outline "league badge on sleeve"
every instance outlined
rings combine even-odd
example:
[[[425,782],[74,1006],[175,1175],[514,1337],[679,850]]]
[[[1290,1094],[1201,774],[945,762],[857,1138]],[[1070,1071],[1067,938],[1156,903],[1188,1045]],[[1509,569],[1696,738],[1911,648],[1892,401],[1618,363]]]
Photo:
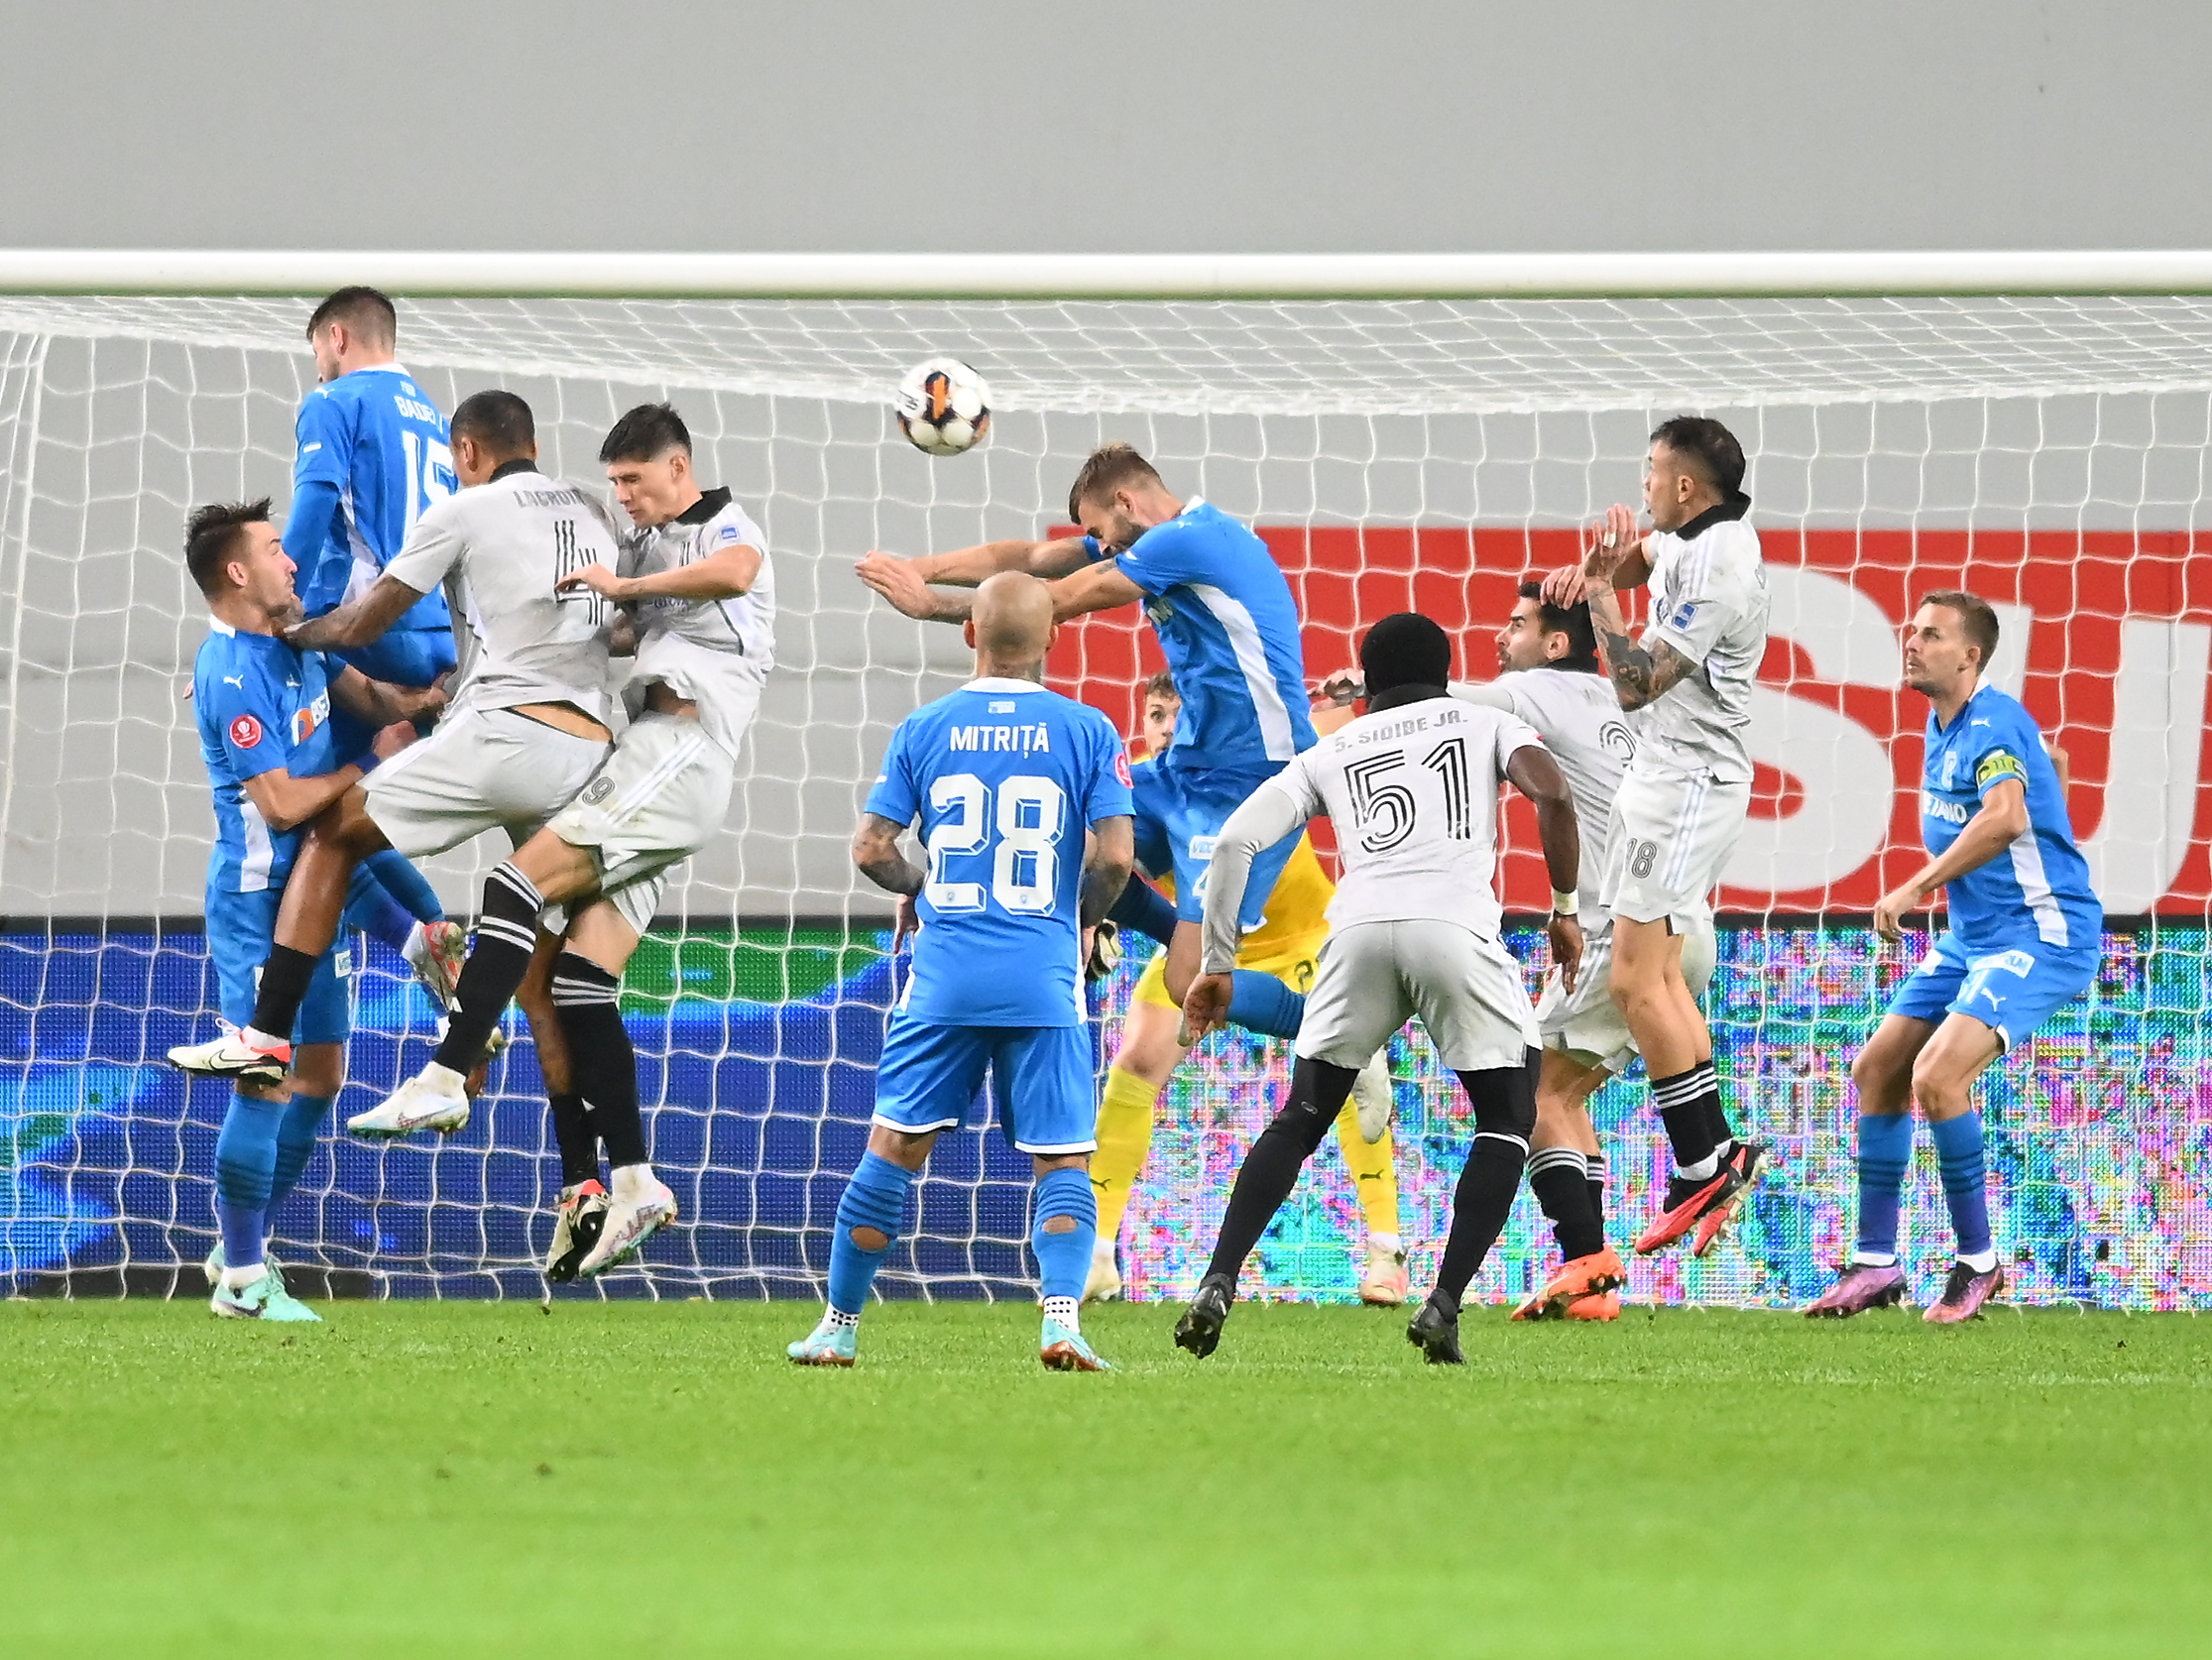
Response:
[[[239,714],[231,724],[229,730],[230,741],[239,749],[250,749],[257,746],[263,736],[263,728],[257,718],[250,714]]]
[[[1133,779],[1130,766],[1125,751],[1116,750],[1114,756],[1114,771],[1119,782],[1126,787],[1133,787]]]

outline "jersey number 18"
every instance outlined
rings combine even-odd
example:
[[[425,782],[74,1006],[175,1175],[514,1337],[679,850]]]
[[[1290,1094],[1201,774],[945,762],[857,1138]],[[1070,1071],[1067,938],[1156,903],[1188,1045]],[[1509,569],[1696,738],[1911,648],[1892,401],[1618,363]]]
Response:
[[[1004,909],[1021,914],[1048,915],[1055,909],[1059,885],[1056,846],[1064,830],[1066,793],[1053,778],[1017,774],[1001,780],[995,792],[983,779],[969,772],[938,776],[930,785],[930,805],[941,816],[926,838],[930,874],[923,894],[939,913],[985,910],[987,889],[983,882],[952,880],[956,862],[990,851],[991,875],[988,894]]]

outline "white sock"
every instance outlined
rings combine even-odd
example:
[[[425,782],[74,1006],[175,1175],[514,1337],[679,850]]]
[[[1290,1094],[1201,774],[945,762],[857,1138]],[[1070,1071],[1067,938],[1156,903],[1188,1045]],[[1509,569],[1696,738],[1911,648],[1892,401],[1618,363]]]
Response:
[[[456,1096],[465,1094],[465,1078],[461,1073],[432,1061],[423,1067],[416,1079],[443,1095]]]
[[[1114,1242],[1102,1236],[1096,1240],[1094,1249],[1094,1262],[1106,1263],[1111,1264],[1114,1258]]]
[[[612,1195],[617,1203],[634,1202],[646,1196],[656,1180],[649,1162],[627,1166],[615,1167],[612,1171]]]
[[[843,1330],[857,1329],[862,1317],[859,1312],[847,1313],[828,1306],[825,1313],[824,1324],[833,1329]]]
[[[266,1262],[258,1261],[248,1265],[234,1267],[226,1266],[221,1272],[220,1282],[223,1289],[235,1293],[251,1286],[267,1274]]]
[[[417,920],[411,928],[402,948],[404,960],[412,968],[419,968],[427,952],[427,938],[424,925]]]
[[[1881,1267],[1890,1267],[1897,1265],[1898,1257],[1894,1252],[1879,1252],[1860,1249],[1854,1251],[1852,1259],[1853,1264]]]
[[[1369,1235],[1368,1245],[1371,1252],[1380,1252],[1394,1255],[1402,1253],[1403,1248],[1401,1237],[1393,1233],[1374,1233]]]
[[[1676,1173],[1686,1179],[1695,1181],[1709,1180],[1718,1172],[1721,1154],[1717,1151],[1690,1165],[1676,1165]]]
[[[1991,1271],[1997,1264],[1997,1252],[1993,1248],[1986,1251],[1969,1255],[1961,1253],[1956,1260],[1972,1269],[1977,1273],[1985,1273]]]
[[[1056,1322],[1071,1332],[1080,1332],[1079,1297],[1055,1296],[1043,1298],[1043,1316],[1045,1320]]]

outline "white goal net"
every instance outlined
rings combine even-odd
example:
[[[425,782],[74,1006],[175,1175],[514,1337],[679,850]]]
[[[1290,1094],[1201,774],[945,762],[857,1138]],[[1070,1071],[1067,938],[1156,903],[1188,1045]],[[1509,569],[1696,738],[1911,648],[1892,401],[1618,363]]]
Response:
[[[1466,676],[1492,673],[1489,640],[1523,574],[1572,557],[1574,526],[1637,491],[1648,430],[1675,413],[1715,415],[1742,438],[1776,605],[1753,730],[1760,773],[1754,822],[1728,875],[1712,1015],[1730,1107],[1777,1143],[1779,1166],[1735,1240],[1707,1262],[1637,1270],[1636,1296],[1787,1303],[1838,1253],[1852,1215],[1848,1058],[1913,955],[1876,948],[1863,913],[1916,863],[1921,703],[1897,690],[1897,632],[1921,591],[1964,585],[1996,603],[2005,629],[1996,670],[2067,754],[2073,816],[2112,920],[2100,986],[1991,1075],[1992,1208],[2022,1295],[2163,1308],[2212,1299],[2212,1061],[2205,1052],[2208,863],[2199,764],[2212,637],[2212,298],[2021,297],[1182,301],[402,299],[399,357],[442,406],[496,384],[531,403],[549,470],[588,480],[607,425],[634,403],[672,400],[694,430],[703,478],[728,485],[766,530],[779,587],[778,657],[726,831],[674,886],[626,985],[655,1155],[686,1217],[608,1294],[813,1295],[839,1186],[859,1157],[890,982],[884,903],[850,871],[846,838],[892,724],[965,676],[959,636],[892,615],[851,573],[869,548],[918,552],[1052,529],[1082,456],[1106,438],[1136,443],[1181,495],[1201,495],[1260,528],[1294,584],[1316,681],[1377,616],[1419,608],[1455,632]],[[301,298],[0,296],[0,1276],[19,1289],[158,1290],[206,1248],[221,1090],[169,1072],[162,1051],[212,1026],[212,982],[197,932],[212,816],[184,690],[205,618],[179,558],[181,519],[195,502],[289,496],[294,410],[313,381]],[[556,1173],[534,1060],[521,1042],[469,1131],[439,1146],[328,1144],[279,1223],[279,1253],[345,1286],[416,1295],[533,1294]],[[1121,1241],[1132,1293],[1171,1296],[1194,1282],[1236,1161],[1275,1104],[1281,1046],[1218,1037],[1163,1096],[1160,1136]],[[889,1294],[1024,1295],[1027,1164],[981,1130],[945,1138],[884,1287]],[[1468,1127],[1413,1034],[1396,1044],[1400,1207],[1418,1284],[1432,1263]],[[1259,1251],[1255,1282],[1289,1296],[1348,1293],[1359,1214],[1332,1145]],[[990,443],[937,461],[902,442],[887,410],[899,373],[932,354],[974,363],[993,393]],[[420,1062],[428,1012],[380,946],[358,976],[348,1102]],[[1066,629],[1052,673],[1133,732],[1137,683],[1159,660],[1133,614]],[[1659,1127],[1633,1079],[1598,1097],[1617,1217],[1640,1217],[1665,1161]],[[1475,1293],[1516,1295],[1547,1258],[1549,1232],[1525,1200]],[[478,844],[427,867],[453,914],[467,918],[497,846]],[[1932,1168],[1909,1196],[1918,1273],[1937,1271]],[[1525,822],[1503,873],[1509,910],[1542,902]],[[1135,966],[1106,989],[1101,1041],[1107,1054]]]

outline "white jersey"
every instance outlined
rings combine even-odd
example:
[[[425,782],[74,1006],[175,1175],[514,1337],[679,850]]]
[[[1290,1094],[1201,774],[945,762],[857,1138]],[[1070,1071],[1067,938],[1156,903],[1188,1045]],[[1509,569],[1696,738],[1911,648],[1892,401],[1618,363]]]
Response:
[[[436,503],[424,511],[385,573],[423,593],[443,585],[455,624],[457,670],[452,708],[490,711],[536,703],[570,703],[604,723],[609,716],[607,601],[587,589],[556,592],[559,578],[596,563],[614,569],[621,555],[613,526],[597,496],[573,484],[541,475],[527,462],[510,462],[489,481]]]
[[[1745,522],[1750,499],[1741,497],[1697,516],[1678,533],[1653,533],[1649,537],[1651,619],[1641,642],[1647,650],[1661,641],[1699,667],[1641,710],[1639,765],[1674,772],[1706,771],[1717,781],[1744,782],[1754,775],[1748,748],[1751,693],[1767,641],[1770,602],[1757,533]]]
[[[1300,755],[1252,793],[1222,827],[1209,871],[1204,911],[1204,964],[1207,973],[1229,972],[1239,944],[1238,916],[1253,855],[1326,813],[1336,826],[1343,874],[1327,914],[1333,931],[1367,922],[1443,920],[1489,939],[1497,934],[1502,912],[1494,886],[1498,792],[1510,755],[1523,747],[1542,747],[1538,732],[1510,712],[1440,696],[1360,716]]]
[[[1507,710],[1534,728],[1560,767],[1573,798],[1580,839],[1577,896],[1582,926],[1588,934],[1603,926],[1608,915],[1600,899],[1613,802],[1636,747],[1632,723],[1621,710],[1611,681],[1602,673],[1544,666],[1503,673],[1490,682],[1454,685],[1455,697]]]
[[[700,724],[710,739],[734,759],[773,658],[773,581],[764,535],[725,490],[718,487],[669,524],[633,532],[625,543],[619,572],[626,576],[651,575],[696,563],[730,544],[752,545],[762,554],[757,576],[746,595],[724,600],[649,598],[631,607],[640,633],[633,678],[640,684],[659,682],[698,704]]]

